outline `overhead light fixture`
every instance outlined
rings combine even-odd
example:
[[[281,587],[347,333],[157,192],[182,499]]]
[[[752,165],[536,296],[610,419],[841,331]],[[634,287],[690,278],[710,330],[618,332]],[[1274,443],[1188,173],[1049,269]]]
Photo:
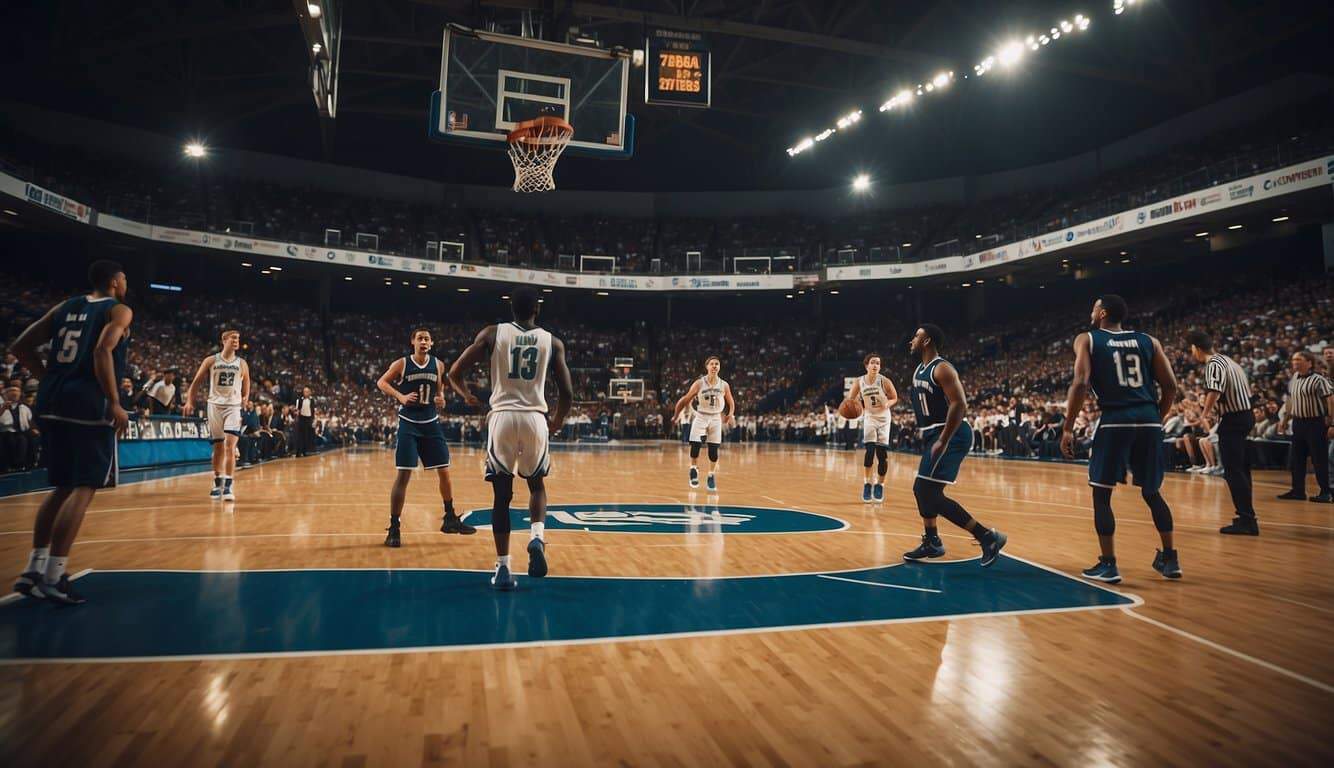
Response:
[[[1280,223],[1278,222],[1288,221],[1290,217],[1286,215],[1284,215],[1272,219],[1271,221],[1274,223]],[[6,211],[7,213],[11,213],[10,211]]]
[[[509,300],[511,297],[508,295],[502,295],[501,298],[503,300]]]
[[[263,275],[267,275],[271,274],[269,269],[263,269],[259,273]]]
[[[317,42],[312,45],[312,52],[317,55],[321,53],[323,49],[322,43]]]
[[[913,243],[909,242],[901,243],[901,247],[906,248],[911,247]]]
[[[1243,225],[1239,224],[1234,224],[1236,225],[1231,225],[1227,227],[1230,230],[1238,230],[1243,228]]]
[[[832,295],[838,295],[839,291],[836,289],[830,291],[831,296]]]
[[[1204,237],[1209,235],[1209,232],[1206,231],[1202,232],[1195,233],[1195,237]]]
[[[458,292],[465,293],[470,292],[470,288],[464,287],[458,287],[457,290]]]
[[[18,213],[16,211],[9,209],[4,209],[4,213],[11,216],[18,216]]]
[[[859,174],[854,179],[852,185],[853,190],[859,192],[864,192],[868,190],[870,186],[870,177],[866,174]]]
[[[1022,57],[1024,52],[1023,45],[1017,41],[1011,41],[1001,48],[998,54],[999,61],[1004,66],[1010,66],[1018,62]]]
[[[786,294],[785,297],[787,299],[794,299],[794,295],[792,294]]]
[[[971,287],[971,283],[967,282],[961,283],[961,287],[968,288],[966,287]]]
[[[317,4],[312,2],[307,4],[307,9],[308,13],[312,19],[318,19],[322,13],[321,7]]]
[[[241,262],[241,266],[245,268],[249,268],[253,266],[252,263],[246,262]]]
[[[185,145],[184,149],[184,153],[187,157],[196,158],[201,158],[205,157],[207,153],[207,149],[205,145],[197,141],[193,141]]]
[[[608,296],[609,294],[608,292],[604,291],[597,291],[596,294],[598,296]]]
[[[420,289],[424,289],[427,288],[427,285],[423,283],[419,283],[416,287]]]
[[[553,289],[549,288],[544,288],[541,290],[545,293],[551,293]]]
[[[269,269],[276,272],[280,272],[283,271],[283,268],[279,266],[270,266]]]

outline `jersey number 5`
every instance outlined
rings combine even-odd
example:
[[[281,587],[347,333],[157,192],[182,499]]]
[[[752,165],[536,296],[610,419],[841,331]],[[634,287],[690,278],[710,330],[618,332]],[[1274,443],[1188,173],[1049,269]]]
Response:
[[[67,364],[73,362],[78,354],[78,341],[82,333],[81,329],[62,328],[58,335],[60,338],[60,348],[57,354],[56,359],[58,363]]]
[[[537,369],[538,347],[526,346],[524,347],[512,347],[510,355],[510,370],[507,378],[512,379],[535,380]]]
[[[1119,385],[1123,387],[1138,388],[1144,384],[1141,365],[1141,358],[1138,354],[1128,353],[1123,358],[1121,352],[1113,352],[1113,358]]]

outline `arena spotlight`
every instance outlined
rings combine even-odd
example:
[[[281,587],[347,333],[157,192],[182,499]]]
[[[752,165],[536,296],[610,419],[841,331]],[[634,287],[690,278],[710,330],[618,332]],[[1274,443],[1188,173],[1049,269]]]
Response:
[[[193,141],[186,144],[184,148],[184,154],[188,157],[197,159],[205,157],[207,153],[207,147],[202,143],[198,141]]]
[[[307,4],[307,9],[308,13],[312,19],[319,19],[323,11],[317,3],[311,2]]]
[[[871,182],[869,175],[863,173],[856,176],[852,183],[853,190],[857,192],[864,192],[869,190]]]
[[[1201,232],[1195,233],[1195,237],[1205,237],[1209,235],[1209,232],[1205,231]]]
[[[1281,222],[1288,221],[1290,217],[1286,215],[1276,217],[1271,220],[1273,223],[1277,223]]]
[[[346,281],[351,281],[354,279],[350,276],[344,276],[344,278],[342,278]]]
[[[998,53],[999,62],[1004,66],[1010,66],[1018,62],[1022,57],[1024,52],[1023,45],[1017,41],[1011,41],[1002,47]]]
[[[1226,228],[1229,230],[1239,230],[1243,228],[1243,225],[1239,224],[1234,224],[1236,225],[1231,225]]]
[[[283,268],[278,266],[272,266],[268,268],[272,271],[279,272],[283,271]]]
[[[470,288],[464,287],[459,287],[458,286],[457,291],[461,293],[465,293],[470,292]]]
[[[312,45],[312,52],[317,55],[321,53],[323,49],[322,43],[317,42]]]

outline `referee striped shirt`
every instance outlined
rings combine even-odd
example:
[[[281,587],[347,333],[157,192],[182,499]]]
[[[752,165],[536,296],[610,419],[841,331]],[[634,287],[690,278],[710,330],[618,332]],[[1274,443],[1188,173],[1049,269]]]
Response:
[[[1285,406],[1288,410],[1288,416],[1295,419],[1308,418],[1319,418],[1327,415],[1326,398],[1334,391],[1328,378],[1318,373],[1313,372],[1303,376],[1294,375],[1290,380],[1288,387],[1288,398]]]
[[[1244,371],[1234,360],[1220,353],[1214,353],[1206,363],[1204,373],[1204,388],[1208,391],[1218,392],[1220,396],[1218,404],[1221,413],[1226,414],[1250,410],[1250,388],[1248,379]]]

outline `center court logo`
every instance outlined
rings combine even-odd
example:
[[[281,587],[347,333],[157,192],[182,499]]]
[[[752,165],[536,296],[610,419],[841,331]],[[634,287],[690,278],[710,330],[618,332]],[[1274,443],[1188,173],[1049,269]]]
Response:
[[[839,519],[815,513],[791,509],[748,507],[713,504],[655,504],[608,503],[604,504],[554,505],[547,510],[546,530],[572,530],[613,533],[802,533],[835,531],[847,528],[847,523]],[[464,516],[471,525],[484,526],[491,524],[491,509],[474,509]],[[526,527],[528,522],[526,510],[511,509],[511,521],[514,528]]]

